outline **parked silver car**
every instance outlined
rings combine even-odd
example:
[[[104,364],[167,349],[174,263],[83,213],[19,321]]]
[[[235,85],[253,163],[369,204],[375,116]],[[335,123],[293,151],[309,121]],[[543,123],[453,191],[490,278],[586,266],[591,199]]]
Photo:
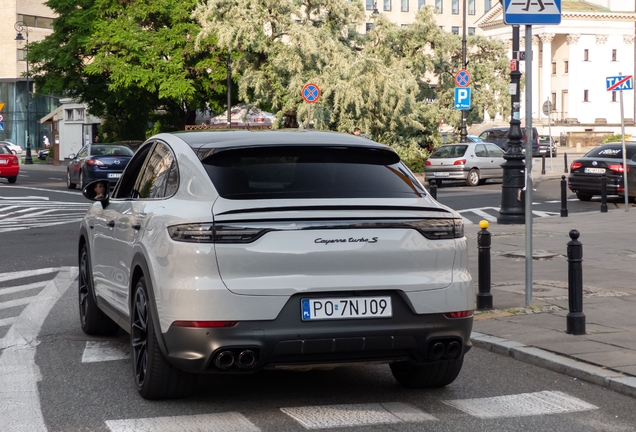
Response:
[[[152,399],[185,396],[193,389],[198,373],[251,373],[264,369],[307,369],[371,363],[388,363],[396,380],[408,387],[438,387],[452,383],[461,370],[464,355],[470,348],[474,298],[461,215],[432,199],[392,148],[352,135],[311,131],[207,131],[156,135],[143,144],[131,159],[110,197],[106,187],[96,187],[101,180],[86,185],[82,194],[95,202],[82,221],[79,236],[79,311],[82,330],[91,335],[111,335],[120,328],[130,333],[135,384],[142,397]],[[107,193],[97,200],[98,189]]]
[[[464,180],[468,186],[476,186],[483,183],[488,179],[503,178],[503,170],[500,165],[506,162],[503,158],[504,152],[499,146],[489,143],[459,143],[442,146],[430,155],[426,162],[425,169],[425,179],[430,184],[434,179],[439,187],[444,180]]]

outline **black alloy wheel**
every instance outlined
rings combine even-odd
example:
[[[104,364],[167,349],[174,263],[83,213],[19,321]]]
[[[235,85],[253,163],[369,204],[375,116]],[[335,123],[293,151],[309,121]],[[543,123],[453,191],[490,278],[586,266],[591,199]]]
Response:
[[[135,286],[132,309],[131,341],[133,356],[133,370],[138,391],[144,399],[162,399],[188,397],[195,389],[198,378],[197,374],[187,372],[176,368],[167,362],[159,346],[152,316],[153,311],[148,294],[145,280],[142,276]]]
[[[83,244],[80,252],[79,261],[78,294],[79,311],[81,328],[86,334],[91,335],[108,336],[113,335],[118,331],[119,327],[116,323],[100,310],[95,301],[92,283],[91,263],[88,251],[87,245]]]

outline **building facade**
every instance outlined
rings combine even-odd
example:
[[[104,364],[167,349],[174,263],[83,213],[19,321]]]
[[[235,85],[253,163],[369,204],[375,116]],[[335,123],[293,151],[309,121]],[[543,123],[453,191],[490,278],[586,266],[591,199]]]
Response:
[[[24,75],[27,69],[26,52],[27,38],[29,43],[41,40],[52,31],[51,25],[54,17],[53,11],[44,5],[44,0],[0,0],[0,19],[7,24],[0,26],[0,55],[3,60],[0,64],[0,124],[0,140],[10,141],[26,149],[27,137],[30,136],[30,148],[34,150],[44,146],[43,136],[47,136],[50,142],[53,142],[50,125],[41,125],[39,119],[47,114],[59,105],[58,99],[53,97],[32,97],[35,91],[32,80],[28,80],[29,88],[27,88],[27,80]]]

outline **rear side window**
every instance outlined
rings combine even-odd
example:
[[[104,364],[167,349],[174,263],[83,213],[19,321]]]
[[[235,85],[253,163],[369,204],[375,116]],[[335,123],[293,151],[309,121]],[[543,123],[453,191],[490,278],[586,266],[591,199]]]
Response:
[[[622,145],[618,145],[614,146],[602,146],[594,149],[589,152],[585,157],[596,157],[601,158],[620,159],[622,160],[623,156],[622,149]],[[626,147],[627,154],[626,159],[633,159],[636,154],[636,147]]]
[[[422,196],[426,193],[400,161],[396,153],[382,149],[339,147],[277,146],[223,150],[206,158],[202,162],[216,189],[223,198],[234,199],[318,198],[393,198]]]
[[[469,145],[447,145],[439,148],[432,154],[431,154],[430,158],[452,158],[463,157]]]

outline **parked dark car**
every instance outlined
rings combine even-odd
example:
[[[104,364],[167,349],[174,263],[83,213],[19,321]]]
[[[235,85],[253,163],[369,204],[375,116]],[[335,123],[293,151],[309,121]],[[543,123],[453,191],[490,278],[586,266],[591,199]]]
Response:
[[[568,184],[569,188],[576,193],[578,199],[582,201],[588,201],[595,195],[600,195],[603,175],[605,173],[607,184],[607,194],[625,196],[622,142],[602,145],[592,150],[582,157],[575,160],[571,163]],[[629,197],[636,197],[636,143],[626,143],[626,153],[628,192]]]
[[[112,188],[116,184],[130,159],[134,153],[132,149],[126,145],[117,143],[110,143],[106,144],[98,143],[92,143],[84,146],[76,155],[72,154],[68,157],[72,158],[67,169],[67,187],[74,190],[77,184],[82,189],[88,183],[95,180],[108,180]]]
[[[557,157],[557,152],[556,143],[553,137],[546,135],[540,135],[539,138],[539,151],[541,155],[545,154],[548,157],[552,156],[553,157]],[[551,149],[551,154],[549,153]]]
[[[500,147],[506,152],[508,148],[508,133],[509,127],[499,127],[497,128],[491,128],[484,131],[478,136],[485,142],[494,143]],[[541,154],[539,148],[539,137],[538,130],[533,127],[533,135],[532,146],[533,156],[540,156]],[[522,126],[522,143],[521,147],[525,150],[526,136],[525,128]]]

